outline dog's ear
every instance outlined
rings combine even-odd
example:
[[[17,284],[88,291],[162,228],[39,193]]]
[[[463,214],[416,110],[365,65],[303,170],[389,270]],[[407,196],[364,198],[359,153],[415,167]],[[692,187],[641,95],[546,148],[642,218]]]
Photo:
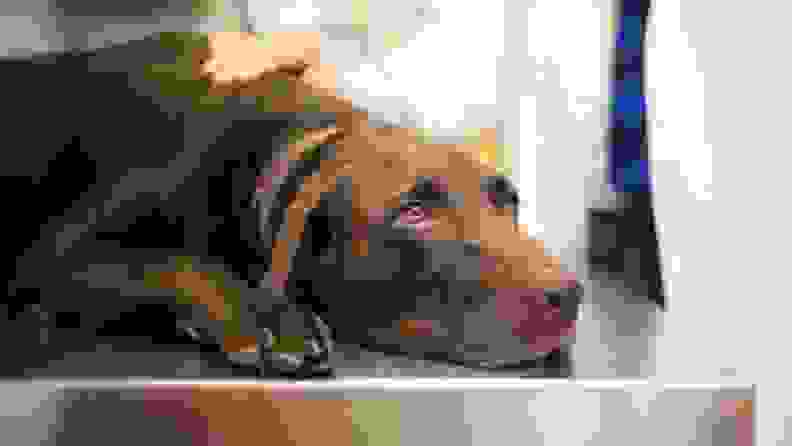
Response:
[[[337,178],[349,164],[332,159],[330,152],[318,150],[343,135],[339,130],[332,128],[304,132],[301,138],[291,142],[288,151],[290,159],[301,157],[303,162],[318,166],[303,181],[301,187],[290,196],[285,211],[285,223],[279,228],[274,229],[275,239],[273,240],[269,281],[269,285],[276,289],[282,289],[286,286],[296,250],[302,240],[308,213],[318,207],[324,193],[334,191]]]
[[[295,199],[286,210],[286,221],[273,242],[271,273],[274,287],[280,287],[284,286],[291,268],[291,262],[296,248],[302,239],[305,228],[307,213],[311,210],[317,208],[323,194],[334,190],[337,178],[345,167],[331,161],[322,161],[322,165],[317,173],[307,178],[301,190],[296,195]]]

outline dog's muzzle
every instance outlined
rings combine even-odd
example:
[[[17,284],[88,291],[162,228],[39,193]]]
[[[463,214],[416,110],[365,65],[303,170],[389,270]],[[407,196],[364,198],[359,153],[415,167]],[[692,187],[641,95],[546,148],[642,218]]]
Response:
[[[512,335],[520,339],[522,344],[533,354],[543,355],[561,348],[574,340],[576,324],[583,291],[581,284],[570,279],[559,288],[553,289],[498,289],[495,296],[497,312],[496,316],[500,323],[508,324]]]

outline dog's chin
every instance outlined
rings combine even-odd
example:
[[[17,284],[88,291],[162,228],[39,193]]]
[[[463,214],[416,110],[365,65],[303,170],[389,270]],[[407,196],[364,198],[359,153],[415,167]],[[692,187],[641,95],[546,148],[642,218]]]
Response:
[[[472,369],[498,371],[525,372],[537,371],[537,376],[546,376],[542,369],[562,368],[565,360],[558,360],[566,357],[569,347],[574,341],[574,321],[567,321],[568,325],[559,332],[547,333],[542,337],[531,339],[516,333],[512,334],[507,330],[500,339],[489,337],[476,340],[469,338],[464,342],[454,342],[454,334],[437,327],[432,330],[425,324],[413,323],[413,329],[408,336],[392,329],[370,330],[365,335],[348,333],[347,340],[342,336],[335,339],[340,343],[357,345],[368,351],[420,360],[433,361]]]
[[[411,361],[425,363],[426,361],[453,367],[459,367],[488,375],[499,376],[497,375],[543,378],[568,378],[571,374],[569,349],[564,346],[554,350],[519,359],[503,360],[475,360],[444,352],[417,352],[407,350],[400,346],[363,343],[355,345],[366,351],[381,354],[395,358],[403,358]]]
[[[575,321],[568,321],[568,325],[562,328],[560,332],[547,333],[544,335],[531,338],[521,337],[520,348],[498,349],[496,345],[486,351],[472,349],[467,352],[463,344],[450,360],[469,367],[493,370],[526,370],[546,366],[547,361],[553,361],[556,356],[564,354],[574,342]]]
[[[495,374],[504,373],[508,375],[517,374],[523,377],[546,378],[569,378],[572,372],[569,349],[566,347],[563,347],[541,354],[534,359],[529,359],[518,361],[500,361],[486,362],[478,365],[468,364],[467,367],[486,371]]]

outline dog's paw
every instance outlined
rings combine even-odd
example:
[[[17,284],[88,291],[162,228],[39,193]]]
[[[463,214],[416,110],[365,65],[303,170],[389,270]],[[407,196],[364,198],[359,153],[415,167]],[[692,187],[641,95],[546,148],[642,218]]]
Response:
[[[278,336],[268,329],[262,329],[264,342],[231,352],[223,351],[224,356],[232,367],[257,370],[256,375],[263,378],[307,379],[331,377],[333,373],[332,369],[329,365],[329,356],[333,348],[333,343],[327,326],[318,316],[312,315],[314,336]],[[202,329],[183,325],[182,329],[195,341],[204,344],[213,344],[215,340]]]

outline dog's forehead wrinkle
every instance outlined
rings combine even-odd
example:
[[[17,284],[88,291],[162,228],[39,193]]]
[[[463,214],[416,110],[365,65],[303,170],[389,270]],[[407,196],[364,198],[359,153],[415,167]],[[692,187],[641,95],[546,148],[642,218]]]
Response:
[[[386,133],[380,129],[367,137],[358,141],[353,138],[343,139],[340,144],[346,144],[347,152],[345,156],[353,166],[351,182],[353,186],[352,201],[357,211],[365,213],[367,209],[393,208],[401,205],[404,201],[416,198],[416,193],[427,192],[427,188],[444,196],[433,195],[434,207],[453,209],[466,208],[480,208],[482,191],[500,191],[508,194],[513,188],[509,181],[473,156],[470,147],[453,144],[422,143],[414,145],[414,135],[403,129],[389,129]],[[407,147],[419,147],[420,150],[411,150]],[[503,198],[503,202],[516,200]],[[475,222],[458,222],[470,225]],[[366,142],[361,147],[357,142]],[[424,194],[426,199],[431,196]]]

